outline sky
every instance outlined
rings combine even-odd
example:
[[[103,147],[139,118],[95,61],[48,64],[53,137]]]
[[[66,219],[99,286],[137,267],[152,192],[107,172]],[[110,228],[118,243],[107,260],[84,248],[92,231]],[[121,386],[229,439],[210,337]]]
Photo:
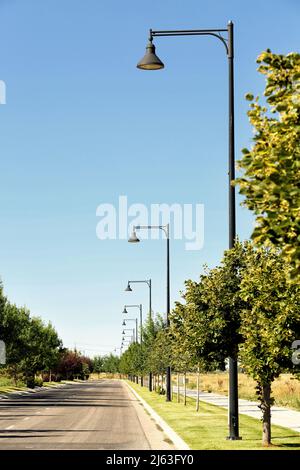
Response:
[[[148,303],[148,290],[145,284],[135,285],[132,293],[123,292],[128,280],[152,279],[154,311],[164,314],[166,307],[166,244],[163,236],[158,240],[143,240],[138,244],[129,244],[125,239],[101,240],[96,235],[98,205],[113,204],[118,215],[118,196],[126,196],[129,204],[142,204],[149,209],[152,204],[202,204],[204,208],[204,241],[202,249],[187,251],[184,240],[174,240],[171,232],[171,303],[178,301],[186,279],[198,279],[205,263],[212,267],[219,263],[228,244],[228,182],[227,178],[228,132],[228,88],[227,59],[223,45],[213,37],[155,38],[157,53],[166,66],[163,71],[147,72],[136,69],[136,62],[144,55],[149,29],[223,29],[231,19],[235,28],[235,70],[236,160],[240,157],[242,148],[251,146],[252,130],[248,121],[245,93],[263,94],[264,78],[256,72],[256,57],[267,48],[282,54],[299,50],[300,38],[299,22],[300,4],[298,0],[253,0],[247,3],[236,0],[153,0],[149,3],[143,0],[80,0],[0,0],[0,79],[6,83],[6,104],[0,106],[0,273],[5,293],[12,303],[30,308],[31,314],[52,322],[67,347],[76,347],[88,355],[105,354],[120,346],[123,304],[143,304],[145,315]],[[241,204],[237,197],[237,233],[240,239],[249,238],[253,227],[253,217]],[[129,316],[134,318],[139,311],[132,309]]]

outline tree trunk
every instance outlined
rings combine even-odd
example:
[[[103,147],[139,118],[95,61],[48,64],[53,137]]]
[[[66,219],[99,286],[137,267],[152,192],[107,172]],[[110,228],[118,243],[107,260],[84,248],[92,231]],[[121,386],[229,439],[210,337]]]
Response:
[[[262,387],[262,400],[261,407],[263,416],[262,417],[263,424],[262,445],[265,446],[270,446],[271,444],[271,384],[269,383],[265,383]]]
[[[186,372],[184,372],[184,404],[186,407]]]
[[[177,401],[179,404],[180,400],[180,375],[181,374],[177,373]]]
[[[198,413],[199,409],[199,405],[200,391],[200,368],[198,365],[197,372],[197,391],[196,406],[196,410]]]
[[[141,377],[141,387],[143,387],[143,374]]]

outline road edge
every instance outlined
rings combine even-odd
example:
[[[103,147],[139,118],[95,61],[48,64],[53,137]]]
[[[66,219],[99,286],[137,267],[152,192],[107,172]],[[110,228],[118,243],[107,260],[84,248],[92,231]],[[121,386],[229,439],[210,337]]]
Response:
[[[191,450],[187,443],[173,430],[157,412],[155,412],[151,406],[132,388],[128,382],[124,380],[123,383],[125,383],[138,400],[140,401],[143,406],[148,412],[155,422],[161,427],[164,432],[171,440],[175,446],[177,450]]]

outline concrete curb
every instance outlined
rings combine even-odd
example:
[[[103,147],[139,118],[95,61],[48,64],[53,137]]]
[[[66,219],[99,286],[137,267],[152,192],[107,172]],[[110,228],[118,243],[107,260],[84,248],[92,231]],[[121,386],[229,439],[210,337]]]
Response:
[[[135,396],[138,399],[154,420],[163,430],[165,433],[171,440],[174,444],[177,450],[191,450],[190,448],[184,440],[165,422],[151,407],[144,399],[140,397],[138,393],[125,381],[124,382]]]

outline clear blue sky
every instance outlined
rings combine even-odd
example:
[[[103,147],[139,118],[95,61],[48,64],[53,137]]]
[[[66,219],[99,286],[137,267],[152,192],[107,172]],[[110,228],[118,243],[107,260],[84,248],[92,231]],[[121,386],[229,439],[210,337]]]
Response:
[[[53,322],[67,347],[76,345],[87,353],[110,351],[120,344],[122,307],[126,303],[147,303],[147,288],[141,285],[131,295],[124,292],[127,279],[153,278],[153,307],[155,311],[165,312],[165,245],[162,241],[145,241],[134,247],[124,241],[101,241],[96,238],[96,207],[102,203],[117,203],[118,195],[127,195],[129,203],[201,203],[205,205],[205,242],[202,251],[186,251],[182,241],[172,241],[172,301],[178,298],[185,278],[197,279],[205,262],[212,266],[218,263],[227,244],[227,61],[222,44],[213,38],[156,38],[157,52],[166,65],[165,71],[149,73],[140,71],[134,67],[143,54],[149,29],[223,28],[231,18],[235,24],[236,60],[236,158],[242,147],[250,145],[252,132],[246,115],[247,105],[244,99],[245,92],[262,93],[265,81],[256,72],[256,56],[267,47],[280,54],[299,50],[300,38],[299,22],[300,6],[298,0],[254,0],[247,2],[236,0],[187,1],[99,0],[0,0],[0,78],[7,84],[7,104],[0,107],[0,272],[8,298],[19,305],[26,305],[33,313]],[[239,207],[237,215],[237,231],[241,239],[249,237],[253,222],[250,213]]]

